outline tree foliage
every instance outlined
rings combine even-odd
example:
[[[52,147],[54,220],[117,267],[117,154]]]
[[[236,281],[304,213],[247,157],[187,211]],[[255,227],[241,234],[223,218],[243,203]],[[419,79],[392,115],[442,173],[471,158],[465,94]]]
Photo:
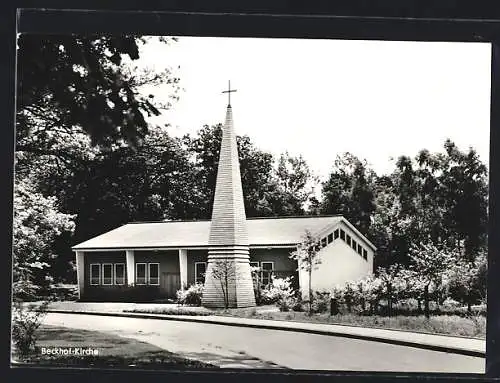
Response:
[[[411,264],[410,269],[414,271],[414,277],[422,282],[422,290],[425,306],[424,310],[426,317],[429,317],[429,306],[431,287],[438,295],[443,285],[443,277],[445,273],[453,264],[457,259],[456,255],[449,249],[442,245],[438,246],[429,241],[427,242],[412,245],[410,251]]]
[[[435,304],[434,312],[445,312],[474,317],[473,312],[485,313],[484,308],[477,307],[473,310],[474,304],[485,305],[486,273],[485,257],[480,256],[477,262],[473,263],[451,262],[451,266],[444,268],[439,268],[427,260],[423,261],[420,267],[409,268],[401,265],[392,265],[387,268],[379,268],[376,274],[367,276],[355,281],[350,281],[341,286],[337,286],[328,293],[330,297],[345,305],[348,312],[356,311],[370,315],[381,314],[390,316],[398,313],[411,314],[425,314],[428,318],[431,312],[429,304],[432,300]],[[428,253],[433,253],[437,250],[427,246],[421,247],[427,255],[419,256],[421,260],[427,258]],[[449,259],[451,254],[441,251],[441,258]],[[432,270],[433,277],[426,276],[424,270]],[[468,305],[465,311],[460,304]],[[421,305],[422,302],[426,303],[423,310]]]
[[[449,281],[449,293],[450,297],[466,305],[470,313],[471,309],[471,306],[478,302],[484,302],[486,298],[487,284],[487,256],[483,253],[478,256],[474,261],[470,261],[461,259],[454,263],[448,271]]]
[[[62,213],[58,209],[56,197],[45,197],[36,191],[28,180],[19,180],[16,184],[14,191],[13,245],[13,291],[14,299],[32,299],[36,297],[38,290],[51,282],[46,270],[50,265],[51,260],[57,255],[52,252],[52,245],[55,239],[64,232],[71,232],[74,228],[74,216]]]
[[[341,214],[357,227],[364,235],[368,234],[372,221],[372,217],[376,207],[374,201],[375,198],[373,184],[375,175],[367,166],[366,162],[361,161],[355,156],[346,152],[343,156],[338,156],[328,180],[322,184],[322,201],[320,205],[320,211],[324,214]]]
[[[158,81],[158,74],[150,74],[148,79],[138,79],[123,68],[124,57],[134,60],[139,58],[140,44],[146,40],[132,35],[108,36],[53,35],[21,34],[18,39],[17,79],[18,83],[16,138],[25,151],[32,147],[23,141],[29,136],[37,137],[37,141],[50,140],[50,132],[71,131],[76,125],[91,137],[92,143],[108,148],[121,142],[136,144],[146,135],[148,128],[145,115],[158,115],[160,111],[153,101],[153,95],[143,96],[137,88],[145,82]],[[165,72],[160,80],[165,81],[169,74]]]
[[[160,71],[135,66],[143,45],[149,39],[136,36],[25,35],[18,39],[18,86],[16,132],[16,178],[14,222],[14,257],[16,290],[26,295],[33,294],[33,284],[43,273],[61,280],[73,278],[71,245],[88,239],[130,221],[173,219],[210,219],[223,125],[204,126],[195,134],[177,138],[169,134],[168,125],[161,127],[148,125],[148,115],[157,115],[175,100],[179,80],[167,67]],[[258,148],[248,136],[238,136],[237,141],[247,217],[316,214],[342,214],[377,246],[375,270],[382,266],[380,277],[397,271],[409,290],[418,295],[427,278],[433,276],[432,286],[449,278],[452,295],[468,304],[483,299],[486,268],[488,186],[487,169],[473,148],[463,151],[449,140],[444,142],[444,152],[432,153],[424,148],[414,156],[403,155],[396,159],[394,169],[387,174],[377,175],[366,161],[348,153],[338,156],[327,179],[321,185],[321,195],[313,195],[318,180],[303,158],[285,153],[275,156]],[[154,86],[170,83],[172,93],[165,105],[154,97]],[[443,276],[442,264],[444,253],[452,254],[456,262],[453,275]],[[299,250],[305,254],[314,249],[311,237]],[[368,286],[362,285],[349,287],[354,291]],[[376,288],[367,288],[373,295],[383,284]]]
[[[435,244],[443,243],[450,248],[455,248],[462,257],[470,261],[487,248],[487,225],[488,183],[486,166],[480,161],[476,152],[472,149],[461,151],[448,139],[444,144],[444,152],[432,153],[425,149],[420,151],[415,157],[401,156],[396,160],[394,170],[390,174],[376,175],[365,162],[348,153],[337,159],[328,180],[323,184],[322,199],[319,204],[320,211],[325,214],[342,214],[373,242],[377,248],[376,266],[387,266],[396,263],[407,266],[410,264],[409,252],[412,244],[430,240]]]
[[[148,135],[147,115],[157,115],[165,105],[155,102],[153,96],[144,94],[139,88],[149,84],[169,83],[175,88],[178,80],[168,70],[153,72],[148,70],[132,71],[130,63],[139,57],[140,47],[148,39],[134,36],[25,35],[18,38],[18,72],[15,169],[16,173],[15,224],[14,252],[15,276],[14,290],[23,296],[32,295],[34,285],[25,284],[33,266],[44,267],[47,277],[64,278],[71,271],[73,254],[69,248],[78,234],[97,234],[117,223],[123,223],[127,218],[117,208],[117,204],[128,209],[122,198],[116,198],[116,194],[123,196],[123,191],[114,189],[116,178],[98,177],[103,174],[114,175],[112,167],[124,161],[117,159],[116,150],[123,156],[137,157],[136,149]],[[76,224],[76,237],[72,237],[69,228],[64,229],[65,218]],[[94,210],[94,217],[101,220],[89,222],[85,219],[89,208]],[[105,218],[98,216],[102,205],[108,206]],[[128,188],[128,196],[133,196],[136,190]],[[88,203],[94,197],[100,201],[96,204]],[[44,212],[44,216],[36,216],[35,212]],[[32,218],[24,220],[25,213]]]
[[[319,255],[320,245],[320,240],[313,235],[309,230],[306,230],[302,238],[302,241],[297,245],[297,249],[290,253],[290,258],[297,262],[299,269],[302,269],[308,273],[308,292],[309,310],[309,314],[312,314],[312,307],[314,298],[312,286],[312,274],[313,270],[317,269],[321,263],[321,259]]]
[[[248,136],[237,136],[237,141],[244,198],[246,213],[248,217],[285,215],[285,216],[305,214],[305,207],[313,192],[313,187],[317,180],[303,158],[297,157],[284,153],[276,160],[272,154],[257,149]],[[212,126],[205,125],[195,136],[186,135],[184,139],[188,149],[191,154],[195,164],[194,171],[196,175],[198,189],[203,196],[203,209],[200,213],[200,218],[210,219],[211,215],[211,207],[214,196],[220,146],[222,139],[222,124]]]

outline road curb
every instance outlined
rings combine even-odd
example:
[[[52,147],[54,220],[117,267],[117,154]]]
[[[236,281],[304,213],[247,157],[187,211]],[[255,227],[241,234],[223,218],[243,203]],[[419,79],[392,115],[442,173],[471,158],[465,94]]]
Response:
[[[411,347],[435,351],[451,353],[484,358],[486,357],[486,352],[472,349],[468,349],[457,347],[437,345],[416,342],[371,335],[346,333],[334,330],[326,330],[302,328],[292,328],[280,326],[279,324],[274,325],[266,324],[228,322],[215,319],[205,320],[197,316],[175,316],[159,314],[116,312],[79,311],[61,310],[54,310],[48,309],[47,313],[74,314],[120,317],[144,319],[154,319],[187,322],[191,322],[239,327],[255,328],[306,333],[321,335],[333,336],[372,341],[384,343]]]

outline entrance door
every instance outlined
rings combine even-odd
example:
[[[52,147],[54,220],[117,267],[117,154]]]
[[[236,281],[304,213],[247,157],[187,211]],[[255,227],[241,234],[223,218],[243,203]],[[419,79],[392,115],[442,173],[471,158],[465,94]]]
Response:
[[[180,273],[164,272],[162,274],[160,285],[162,294],[168,298],[176,298],[176,292],[180,289],[181,285],[180,280]]]

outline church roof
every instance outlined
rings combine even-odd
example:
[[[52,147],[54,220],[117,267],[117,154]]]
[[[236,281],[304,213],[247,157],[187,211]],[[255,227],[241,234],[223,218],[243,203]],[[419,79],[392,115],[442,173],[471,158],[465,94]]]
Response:
[[[210,220],[203,221],[173,221],[129,223],[74,246],[73,250],[115,250],[132,249],[193,248],[208,248],[209,244]],[[250,246],[293,246],[300,242],[305,230],[309,230],[313,234],[319,235],[343,222],[353,230],[365,242],[374,249],[376,248],[342,216],[305,216],[297,217],[247,218],[248,237]]]

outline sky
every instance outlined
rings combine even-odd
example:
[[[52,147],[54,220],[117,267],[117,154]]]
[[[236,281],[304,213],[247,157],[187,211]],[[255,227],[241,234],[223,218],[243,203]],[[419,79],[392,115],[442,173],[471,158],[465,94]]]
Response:
[[[238,135],[248,135],[256,146],[277,156],[286,151],[293,155],[302,155],[316,175],[325,180],[337,155],[348,152],[366,160],[378,174],[386,174],[394,169],[394,159],[403,154],[414,157],[419,150],[442,151],[445,139],[450,137],[463,151],[473,146],[484,163],[488,164],[489,153],[490,83],[491,45],[486,43],[452,43],[327,40],[191,37],[179,37],[177,42],[167,45],[151,42],[143,47],[139,64],[159,70],[169,66],[180,79],[179,100],[161,116],[150,120],[154,124],[170,124],[169,133],[173,135],[193,134],[206,124],[211,125],[224,122],[227,95],[221,93],[229,84],[238,91],[231,96],[235,129]],[[172,90],[168,85],[147,89],[159,100],[166,99]]]

